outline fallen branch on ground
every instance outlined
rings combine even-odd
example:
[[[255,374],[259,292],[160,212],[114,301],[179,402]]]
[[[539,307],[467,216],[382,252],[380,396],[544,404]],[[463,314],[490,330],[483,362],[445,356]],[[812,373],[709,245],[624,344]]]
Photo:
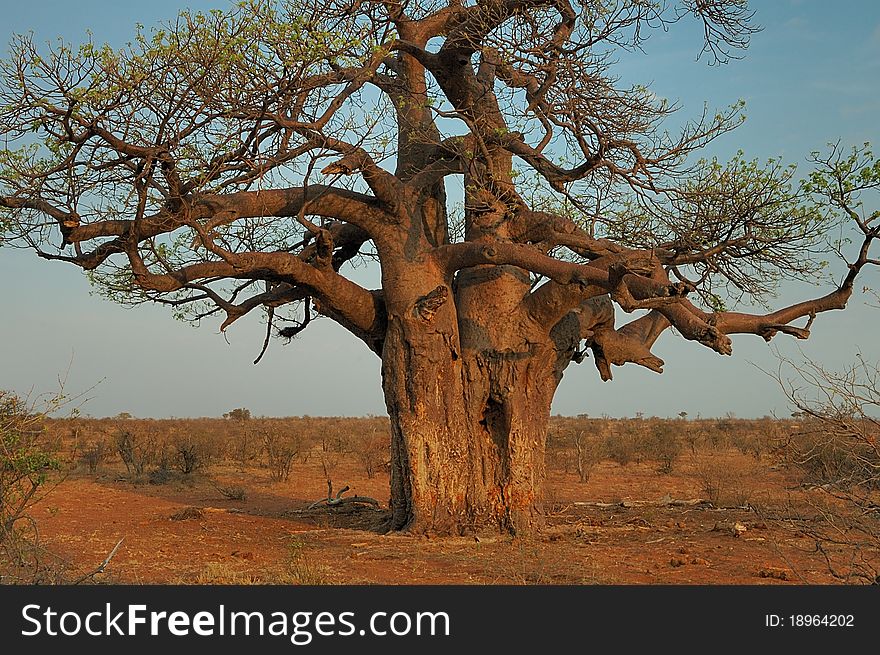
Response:
[[[635,501],[625,500],[613,503],[601,502],[576,501],[572,505],[583,507],[594,507],[602,509],[609,509],[621,507],[627,508],[636,507],[654,506],[663,507],[670,506],[675,507],[708,505],[712,505],[711,501],[704,499],[672,499],[667,497],[656,501]]]
[[[306,509],[311,510],[317,508],[323,504],[329,507],[337,507],[344,504],[351,504],[356,503],[370,505],[378,509],[380,504],[377,500],[370,497],[356,495],[343,498],[342,495],[351,488],[349,485],[344,486],[334,497],[332,491],[332,482],[328,481],[328,493],[327,497],[314,502]]]
[[[124,537],[119,540],[101,564],[94,570],[82,576],[70,584],[77,585],[103,572],[120,547],[124,539]]]

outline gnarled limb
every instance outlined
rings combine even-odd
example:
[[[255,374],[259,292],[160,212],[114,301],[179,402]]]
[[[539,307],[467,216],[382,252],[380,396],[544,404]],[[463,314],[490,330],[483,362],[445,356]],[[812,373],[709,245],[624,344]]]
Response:
[[[809,329],[816,315],[826,311],[844,309],[853,292],[855,280],[865,266],[879,264],[870,257],[870,249],[874,240],[880,236],[880,224],[873,227],[866,223],[859,221],[859,227],[865,235],[856,260],[848,266],[848,273],[838,288],[822,297],[798,303],[764,315],[760,315],[735,312],[720,312],[711,316],[712,323],[725,334],[742,333],[758,334],[768,341],[777,333],[782,332],[803,339],[809,338]],[[798,328],[788,325],[793,321],[805,317],[810,317],[805,328]],[[695,308],[689,307],[690,311],[700,311]]]
[[[624,253],[632,251],[607,239],[591,237],[586,231],[569,218],[549,212],[521,209],[511,219],[517,228],[511,236],[515,242],[541,243],[547,246],[565,246],[577,254],[588,259],[594,259],[607,255]]]
[[[615,328],[614,304],[608,296],[601,296],[586,300],[569,314],[576,319],[579,331],[576,337],[586,341],[586,347],[593,352],[595,364],[603,381],[612,380],[611,365],[621,366],[626,363],[636,363],[661,374],[664,361],[650,353],[651,347],[659,336],[670,324],[661,314],[653,311],[619,328]],[[584,351],[577,351],[574,360],[579,363],[583,359]]]
[[[135,282],[143,288],[167,293],[181,289],[197,280],[208,278],[263,279],[282,282],[306,290],[309,296],[320,299],[327,315],[334,318],[373,348],[383,337],[385,326],[385,318],[381,298],[330,269],[318,269],[292,254],[284,252],[265,253],[261,252],[233,253],[212,245],[224,260],[192,264],[170,273],[157,274],[149,271],[136,247],[126,249]],[[215,294],[211,299],[227,311],[229,318],[236,319],[240,308],[225,301]]]
[[[669,299],[682,295],[682,284],[661,284],[640,276],[656,269],[657,261],[651,251],[632,251],[627,254],[606,256],[584,264],[555,259],[543,253],[535,247],[514,243],[473,241],[446,245],[436,248],[432,254],[440,267],[450,274],[462,269],[483,265],[512,265],[547,277],[560,284],[584,286],[597,285],[616,294],[624,294],[626,299],[636,303],[662,299],[664,303]]]
[[[462,243],[450,244],[436,248],[433,255],[440,267],[450,275],[459,270],[482,265],[511,265],[543,275],[561,284],[596,285],[607,287],[609,283],[608,273],[597,266],[586,266],[564,261],[557,260],[542,253],[534,247],[520,244],[493,242],[464,242]]]
[[[612,379],[611,364],[619,366],[632,362],[661,374],[664,361],[650,352],[650,348],[659,336],[671,323],[659,312],[653,311],[617,329],[605,324],[598,326],[587,340],[588,347],[593,351],[596,365],[604,382]]]
[[[229,194],[204,194],[190,198],[180,212],[163,211],[143,218],[139,221],[119,219],[85,224],[67,231],[66,240],[77,244],[97,238],[115,236],[119,238],[101,244],[91,251],[74,257],[41,253],[46,258],[72,262],[87,270],[95,269],[111,255],[124,252],[128,241],[134,239],[139,242],[181,228],[196,220],[205,220],[205,227],[209,232],[242,219],[266,216],[295,217],[302,213],[326,217],[350,223],[368,234],[380,233],[388,218],[372,197],[357,192],[320,185],[311,185],[304,187],[241,192]]]
[[[445,50],[466,53],[474,53],[481,43],[490,32],[518,13],[531,9],[547,7],[555,8],[562,17],[560,26],[555,31],[560,32],[558,39],[562,43],[573,30],[577,15],[567,0],[484,0],[449,16],[445,23],[447,38],[441,51]]]

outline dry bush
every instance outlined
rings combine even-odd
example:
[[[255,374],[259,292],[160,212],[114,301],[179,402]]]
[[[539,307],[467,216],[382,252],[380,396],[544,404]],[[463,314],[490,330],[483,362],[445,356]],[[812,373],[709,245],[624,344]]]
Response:
[[[256,424],[255,429],[261,437],[266,458],[266,464],[269,470],[270,480],[277,482],[288,481],[294,460],[303,447],[303,440],[300,434],[292,431],[279,420],[260,419]]]
[[[756,460],[760,460],[766,455],[770,455],[777,450],[787,437],[790,431],[790,422],[778,419],[774,417],[765,416],[755,422],[756,444],[753,444],[753,449],[752,453]]]
[[[176,453],[175,464],[182,474],[188,475],[201,468],[205,465],[204,461],[195,442],[189,439],[184,439],[175,443],[175,455]]]
[[[65,399],[60,395],[34,403],[7,391],[0,391],[0,583],[36,583],[57,582],[58,567],[50,564],[48,555],[40,545],[36,524],[29,514],[29,509],[51,489],[53,477],[62,469],[62,462],[58,455],[59,442],[48,434],[45,428],[46,414],[63,406]]]
[[[75,460],[92,475],[97,474],[99,467],[113,454],[113,449],[109,443],[106,433],[95,419],[74,418],[63,420],[56,419],[49,422],[52,429],[61,434],[66,434],[70,459]]]
[[[593,468],[600,462],[602,455],[602,445],[601,441],[595,438],[591,438],[582,430],[575,433],[576,465],[579,480],[582,484],[588,482]]]
[[[634,430],[624,421],[619,421],[611,430],[609,435],[603,440],[603,453],[604,457],[624,466],[634,461],[640,463],[644,457],[643,449],[643,443],[640,439],[638,433]]]
[[[166,455],[169,461],[166,466],[170,465],[184,475],[190,475],[196,471],[203,470],[220,457],[222,453],[217,441],[212,435],[195,432],[196,425],[184,425],[179,427],[172,427],[165,439]]]
[[[308,420],[308,429],[315,437],[315,443],[314,453],[319,460],[323,474],[329,488],[333,487],[334,474],[340,463],[351,451],[352,446],[350,430],[359,428],[352,428],[359,419],[340,419],[336,418],[326,419],[325,427],[316,431],[309,424],[315,420],[305,416]]]
[[[708,423],[705,427],[704,438],[704,442],[707,447],[716,450],[723,450],[730,447],[730,436],[734,429],[734,421],[732,417],[726,417],[713,422]]]
[[[90,474],[95,475],[101,463],[104,462],[110,453],[110,449],[104,439],[99,439],[95,441],[86,441],[80,448],[79,461],[87,467]]]
[[[580,482],[587,482],[594,466],[604,459],[626,466],[631,462],[657,461],[661,472],[670,474],[684,446],[681,435],[687,428],[687,423],[681,419],[674,420],[653,418],[621,419],[616,420],[608,418],[589,419],[582,415],[577,418],[553,417],[548,435],[546,455],[549,467],[567,473],[573,471],[577,472]]]
[[[694,468],[701,487],[701,491],[705,498],[717,507],[741,507],[748,506],[754,492],[752,481],[756,473],[754,466],[733,466],[731,462],[710,457],[697,462]]]
[[[760,461],[763,455],[771,451],[776,440],[776,433],[777,428],[771,425],[770,422],[765,419],[754,424],[753,429],[749,430],[738,431],[731,436],[731,444],[743,454],[753,456],[755,460]]]
[[[604,457],[603,436],[608,433],[611,419],[591,419],[583,415],[575,417],[552,416],[548,431],[545,455],[548,468],[568,474],[572,472],[576,473],[580,482],[587,483],[593,469]]]
[[[360,419],[350,419],[328,418],[324,420],[323,426],[315,428],[311,426],[317,420],[310,417],[303,421],[305,430],[317,437],[316,441],[320,446],[320,451],[325,454],[346,455],[353,451],[352,437],[362,429],[357,425]]]
[[[324,477],[327,483],[329,496],[333,487],[333,482],[334,474],[339,464],[341,458],[340,454],[331,450],[324,450],[322,447],[317,453],[321,466]]]
[[[244,469],[249,463],[257,459],[262,447],[262,440],[257,432],[249,426],[252,416],[250,410],[243,408],[237,408],[223,415],[225,420],[222,424],[217,426],[217,432],[226,435],[229,453],[240,469]]]
[[[659,421],[652,425],[646,447],[651,459],[659,463],[659,473],[670,474],[682,450],[682,444],[678,437],[680,426],[678,421]]]
[[[220,485],[212,482],[212,486],[225,498],[229,500],[239,501],[243,501],[247,499],[247,493],[244,487],[237,485]]]
[[[686,444],[690,451],[692,456],[696,454],[698,446],[703,442],[703,435],[698,425],[694,424],[689,421],[682,420],[680,423],[680,433],[683,444]]]
[[[231,425],[228,429],[228,450],[233,461],[237,464],[240,469],[243,469],[259,457],[262,447],[262,441],[259,435],[255,430],[251,429],[245,424],[238,423]]]
[[[368,478],[373,479],[379,470],[385,470],[390,461],[391,438],[388,432],[370,428],[369,430],[353,434],[350,439],[351,448],[355,457],[362,466]]]
[[[701,486],[701,491],[705,498],[710,501],[713,505],[720,506],[723,492],[726,490],[727,467],[713,460],[708,460],[698,463],[695,467],[695,471]]]
[[[876,450],[877,426],[867,421],[840,417],[829,421],[813,420],[805,422],[803,429],[791,435],[783,450],[787,463],[796,467],[803,475],[805,482],[816,486],[833,486],[848,489],[862,489],[866,491],[875,491],[880,488],[880,462]]]
[[[842,371],[830,371],[811,361],[798,366],[784,359],[775,377],[803,418],[799,431],[790,438],[781,450],[786,462],[800,470],[805,482],[825,497],[813,501],[814,520],[800,522],[799,529],[813,538],[817,549],[825,555],[831,573],[843,581],[875,583],[880,579],[880,421],[880,369],[860,359],[858,363]]]
[[[571,446],[569,430],[565,426],[560,425],[561,419],[555,416],[548,431],[545,453],[545,459],[548,469],[561,472],[567,475],[570,473],[573,467],[574,457]]]
[[[118,429],[113,436],[113,445],[116,452],[125,466],[129,477],[139,479],[143,477],[148,467],[156,462],[162,452],[161,442],[154,430],[149,427],[133,423],[123,428]]]

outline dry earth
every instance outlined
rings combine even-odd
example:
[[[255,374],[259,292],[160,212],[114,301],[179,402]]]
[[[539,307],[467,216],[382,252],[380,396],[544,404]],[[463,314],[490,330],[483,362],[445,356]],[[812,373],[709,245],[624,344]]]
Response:
[[[685,456],[672,474],[662,475],[650,464],[598,463],[588,483],[579,483],[575,474],[552,473],[547,485],[548,511],[546,526],[532,539],[490,536],[441,538],[380,534],[373,530],[385,513],[370,508],[306,510],[327,488],[319,463],[297,463],[288,483],[271,482],[266,470],[214,466],[208,476],[179,476],[164,484],[132,484],[107,465],[96,476],[77,474],[69,476],[33,508],[44,546],[61,558],[71,575],[92,571],[122,538],[123,542],[104,573],[93,577],[96,582],[127,583],[518,584],[823,584],[836,582],[811,541],[782,518],[805,500],[807,492],[783,471],[733,450]],[[699,473],[709,456],[717,466],[742,473],[729,480],[731,496],[748,501],[745,507],[717,507],[707,503],[671,505],[670,500],[692,501],[701,498]],[[369,480],[353,462],[341,462],[333,473],[336,480],[353,488],[353,493],[376,497],[386,507],[388,480],[382,473]],[[248,493],[245,501],[226,500],[217,486],[239,485]]]

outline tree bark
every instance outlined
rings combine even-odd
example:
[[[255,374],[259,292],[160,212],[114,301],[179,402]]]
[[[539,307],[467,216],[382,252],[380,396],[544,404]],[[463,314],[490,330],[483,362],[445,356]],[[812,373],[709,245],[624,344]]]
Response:
[[[487,531],[526,534],[540,525],[545,442],[552,398],[562,374],[558,344],[523,312],[512,310],[500,316],[510,315],[509,330],[499,333],[497,321],[503,304],[522,295],[522,282],[510,277],[523,275],[490,267],[472,276],[459,276],[454,294],[441,278],[430,280],[430,271],[407,271],[410,283],[418,279],[419,293],[410,293],[411,300],[390,311],[382,355],[383,389],[392,426],[391,529],[434,534],[467,534]],[[387,274],[386,290],[395,288],[388,278],[397,276]]]
[[[449,358],[444,362],[432,357],[431,337],[409,333],[404,326],[392,323],[383,350],[383,387],[392,427],[391,528],[427,533],[462,534],[499,530],[519,534],[528,533],[541,523],[541,487],[544,476],[544,450],[552,395],[542,379],[544,368],[535,357],[518,359],[515,354],[480,353],[465,361]]]

